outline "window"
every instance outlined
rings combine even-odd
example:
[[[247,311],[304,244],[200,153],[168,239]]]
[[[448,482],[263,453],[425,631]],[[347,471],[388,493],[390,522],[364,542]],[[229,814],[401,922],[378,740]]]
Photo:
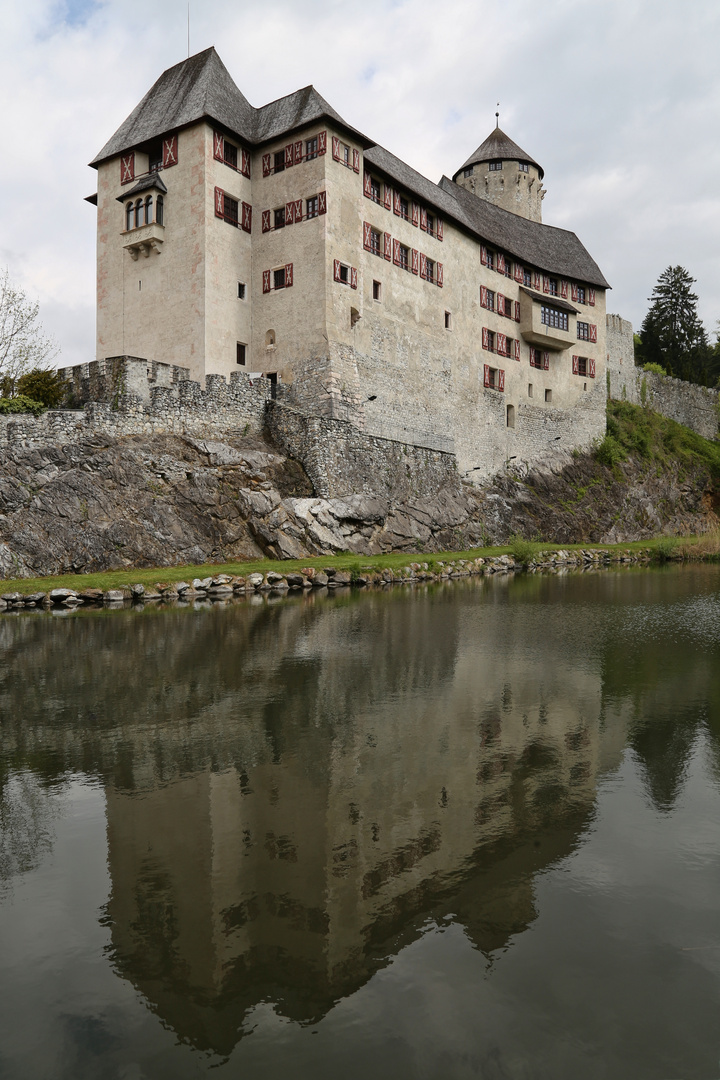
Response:
[[[543,365],[542,356],[540,350],[531,347],[529,350],[530,366],[542,369]]]
[[[435,231],[436,221],[435,216],[428,212],[427,217],[427,232],[431,235],[435,235]]]
[[[152,195],[148,195],[145,200],[145,223],[148,224],[152,223],[153,217],[153,199]]]
[[[285,153],[284,149],[274,153],[273,158],[273,171],[277,173],[285,170]]]
[[[541,305],[541,323],[549,327],[566,331],[568,330],[568,314],[556,308],[550,307],[546,305]]]
[[[409,249],[403,245],[399,245],[399,265],[403,270],[408,270],[409,266]]]
[[[588,362],[586,357],[577,357],[577,365],[578,367],[577,374],[583,377],[587,377],[588,369]]]
[[[372,292],[373,300],[381,302],[382,296],[382,283],[376,280],[373,280],[372,287]]]
[[[273,272],[274,289],[276,290],[285,288],[286,278],[285,268],[281,268]]]
[[[472,175],[474,170],[474,166],[469,166],[463,170],[463,177],[468,177]]]
[[[237,226],[239,221],[239,206],[238,201],[225,194],[224,199],[224,220],[228,223]]]
[[[236,345],[236,362],[238,365],[245,366],[246,362],[246,350],[247,348],[245,344],[238,342]]]
[[[532,287],[532,276],[531,271],[527,269],[523,269],[523,282],[524,286],[528,287]]]
[[[590,328],[589,323],[578,321],[577,324],[577,339],[586,341],[590,340]]]
[[[246,299],[246,287],[245,283],[238,282],[238,298],[242,300]]]
[[[502,171],[503,165],[502,161],[493,161],[488,164],[489,171]]]
[[[399,199],[400,215],[403,219],[408,220],[409,218],[409,205],[408,200],[401,196]]]
[[[134,223],[134,205],[131,200],[126,206],[126,221],[125,223],[126,231],[132,230]]]
[[[557,279],[551,278],[549,280],[549,291],[550,295],[558,296]]]
[[[318,199],[317,195],[306,200],[306,215],[308,219],[316,217],[319,215]]]
[[[224,143],[224,159],[225,163],[235,169],[237,169],[237,147],[230,143],[225,138]]]
[[[275,348],[276,340],[275,330],[271,329],[267,331],[265,338],[265,342],[266,348],[271,349]]]
[[[487,367],[487,380],[486,385],[491,388],[495,389],[498,384],[498,369]]]
[[[144,225],[144,205],[141,199],[138,199],[135,205],[135,229]]]
[[[445,330],[452,330],[452,317],[451,312],[446,310],[444,314],[444,320]]]
[[[345,144],[341,144],[341,150],[342,160],[345,165],[350,168],[352,165],[351,148]]]
[[[279,229],[285,227],[285,206],[274,210],[274,228]]]
[[[370,185],[370,196],[375,203],[381,203],[381,186],[379,181],[374,178],[371,178]]]
[[[435,283],[435,264],[434,260],[426,259],[426,280],[431,283]]]
[[[489,289],[487,291],[487,301],[486,305],[488,309],[494,311],[495,309],[495,292]]]
[[[528,397],[531,398],[533,397],[533,384],[529,382],[528,387]]]
[[[578,302],[585,304],[586,302],[586,291],[584,287],[578,286]]]
[[[158,195],[156,202],[156,222],[159,226],[164,224],[164,201],[162,195]]]
[[[488,250],[487,253],[487,265],[489,269],[493,269],[495,265],[495,256],[492,251]]]
[[[316,136],[314,138],[306,140],[306,160],[314,160],[318,155],[318,140]]]
[[[551,402],[552,400],[552,390],[550,389],[546,389],[545,392],[545,401],[547,402]]]
[[[157,172],[162,168],[163,158],[162,139],[157,139],[152,142],[148,148],[148,172]]]
[[[345,265],[341,264],[339,268],[339,280],[343,283],[347,284],[349,281],[349,267]]]
[[[371,253],[382,257],[383,253],[381,249],[381,233],[377,230],[371,228],[370,235],[370,249]]]
[[[529,173],[529,167],[528,163],[520,162],[518,167],[521,172]]]
[[[488,350],[494,353],[496,349],[495,340],[496,334],[492,331],[487,331]]]
[[[506,414],[506,427],[514,429],[515,427],[515,409],[514,405],[507,405]]]
[[[506,258],[505,262],[505,266],[504,273],[507,278],[513,278],[513,265],[512,261]]]

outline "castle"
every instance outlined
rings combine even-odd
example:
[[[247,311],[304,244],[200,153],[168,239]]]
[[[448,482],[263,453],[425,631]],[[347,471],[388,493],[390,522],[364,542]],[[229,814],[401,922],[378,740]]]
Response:
[[[97,210],[97,358],[133,357],[187,369],[192,380],[237,372],[262,373],[282,389],[281,400],[308,414],[346,421],[369,435],[454,454],[461,474],[473,479],[489,475],[516,458],[532,461],[553,447],[587,446],[605,430],[605,277],[573,232],[542,225],[543,169],[497,127],[455,173],[435,184],[351,126],[310,86],[256,110],[247,102],[212,47],[165,71],[91,164],[98,171]]]

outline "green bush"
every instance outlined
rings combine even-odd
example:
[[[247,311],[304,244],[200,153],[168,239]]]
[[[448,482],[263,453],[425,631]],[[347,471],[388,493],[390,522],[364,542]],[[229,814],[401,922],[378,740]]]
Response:
[[[511,554],[515,562],[525,567],[534,561],[537,551],[537,544],[530,541],[519,535],[515,534],[509,538],[508,543]]]
[[[36,368],[20,377],[17,382],[17,394],[41,403],[48,408],[57,408],[67,399],[69,386],[66,379],[56,371]]]
[[[612,434],[607,434],[595,449],[595,455],[596,459],[599,463],[611,468],[615,467],[619,462],[626,459],[627,455],[623,448],[617,440]]]
[[[676,537],[665,536],[658,539],[653,546],[652,553],[653,562],[664,563],[671,559],[678,545],[679,541]]]
[[[668,375],[666,371],[660,364],[652,362],[648,362],[643,365],[643,371],[657,374],[665,376]]]
[[[28,413],[37,416],[41,414],[45,411],[45,404],[20,394],[12,398],[0,397],[0,414],[15,414]]]

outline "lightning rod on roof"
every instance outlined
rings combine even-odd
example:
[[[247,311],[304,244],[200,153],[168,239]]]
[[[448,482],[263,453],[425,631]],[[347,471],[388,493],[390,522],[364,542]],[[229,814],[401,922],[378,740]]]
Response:
[[[499,112],[500,111],[496,111],[496,129],[499,128]],[[498,101],[497,105],[497,109],[499,110],[499,106],[500,104]]]

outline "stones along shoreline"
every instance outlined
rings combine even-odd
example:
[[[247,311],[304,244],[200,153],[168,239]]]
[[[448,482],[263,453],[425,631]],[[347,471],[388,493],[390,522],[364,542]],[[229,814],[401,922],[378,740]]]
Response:
[[[285,595],[301,592],[353,587],[366,588],[446,581],[475,576],[509,574],[524,570],[530,573],[560,573],[568,571],[607,568],[620,565],[651,563],[651,549],[611,550],[588,548],[579,550],[542,552],[533,560],[523,563],[508,555],[471,559],[452,559],[411,562],[400,568],[379,568],[365,567],[351,569],[306,567],[296,572],[254,572],[243,576],[221,573],[189,581],[159,582],[152,586],[137,584],[106,590],[95,588],[80,589],[60,588],[24,594],[16,591],[0,594],[0,612],[10,612],[26,609],[122,608],[145,603],[166,604],[196,601],[220,602],[251,595]]]

